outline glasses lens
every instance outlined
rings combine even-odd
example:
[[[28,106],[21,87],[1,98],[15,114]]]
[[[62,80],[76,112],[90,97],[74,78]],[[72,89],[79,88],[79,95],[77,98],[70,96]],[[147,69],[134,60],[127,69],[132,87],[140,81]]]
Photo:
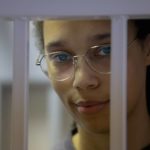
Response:
[[[47,55],[46,56],[46,61],[48,69],[48,70],[50,77],[55,78],[57,80],[64,80],[70,77],[73,73],[74,69],[72,55],[66,52],[65,52],[59,51],[61,52],[57,52],[51,53]]]
[[[101,46],[93,46],[88,52],[86,58],[87,62],[91,68],[97,72],[101,73],[106,74],[110,72],[110,60],[111,46],[109,45],[103,45]]]
[[[41,62],[41,67],[43,72],[48,75],[48,73],[50,77],[55,79],[59,81],[67,79],[71,77],[74,73],[74,69],[73,56],[69,53],[63,51],[59,51],[57,52],[53,52],[49,54],[44,56]],[[86,60],[91,69],[101,74],[106,74],[110,73],[110,57],[111,49],[110,45],[104,45],[100,46],[93,46],[87,53],[85,57]]]

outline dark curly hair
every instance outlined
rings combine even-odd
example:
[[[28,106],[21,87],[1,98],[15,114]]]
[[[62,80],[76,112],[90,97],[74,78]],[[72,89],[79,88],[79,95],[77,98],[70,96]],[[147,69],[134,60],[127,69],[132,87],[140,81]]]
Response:
[[[134,20],[134,23],[137,29],[137,39],[138,39],[142,42],[145,40],[148,35],[150,35],[150,20],[148,19],[146,20]],[[147,109],[150,116],[150,92],[149,94],[150,88],[150,64],[148,67],[147,65],[146,80],[146,91],[147,107],[149,109]]]

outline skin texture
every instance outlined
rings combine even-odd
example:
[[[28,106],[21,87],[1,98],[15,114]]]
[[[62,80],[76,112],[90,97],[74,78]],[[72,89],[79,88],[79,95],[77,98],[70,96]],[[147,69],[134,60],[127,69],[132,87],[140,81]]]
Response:
[[[75,147],[79,150],[94,150],[98,149],[107,150],[109,149],[109,118],[110,120],[109,107],[110,109],[109,103],[104,104],[98,111],[91,112],[89,113],[81,111],[77,106],[76,103],[83,102],[105,102],[110,101],[110,75],[99,74],[92,70],[90,68],[84,61],[81,61],[72,77],[64,81],[56,81],[53,76],[49,77],[52,85],[58,94],[64,104],[66,108],[73,117],[77,123],[79,132],[73,140]],[[150,62],[150,57],[148,54],[150,47],[150,41],[148,36],[142,47],[138,40],[133,41],[134,37],[135,39],[136,30],[132,23],[129,23],[129,34],[128,41],[133,43],[129,46],[128,53],[128,102],[128,150],[138,150],[149,143],[150,143],[150,139],[148,133],[150,133],[150,124],[149,117],[146,110],[145,89],[145,77],[146,67]],[[45,53],[50,52],[51,49],[58,49],[67,50],[72,53],[76,55],[85,54],[89,47],[96,45],[101,45],[105,43],[111,43],[110,36],[102,39],[98,39],[92,38],[96,35],[110,34],[110,21],[65,21],[44,21],[44,39]],[[143,126],[141,128],[140,122],[143,122]],[[57,43],[58,44],[52,47],[53,43]],[[51,71],[49,69],[49,74]]]

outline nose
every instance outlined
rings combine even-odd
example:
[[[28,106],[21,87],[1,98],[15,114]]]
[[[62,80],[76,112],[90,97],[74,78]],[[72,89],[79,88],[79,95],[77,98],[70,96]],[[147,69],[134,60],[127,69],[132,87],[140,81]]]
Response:
[[[80,62],[77,60],[76,59],[75,69],[73,83],[73,87],[81,90],[92,89],[93,89],[97,88],[100,84],[101,82],[100,75],[98,74],[92,70],[91,69],[88,65],[87,63],[83,58],[81,63],[81,60]]]

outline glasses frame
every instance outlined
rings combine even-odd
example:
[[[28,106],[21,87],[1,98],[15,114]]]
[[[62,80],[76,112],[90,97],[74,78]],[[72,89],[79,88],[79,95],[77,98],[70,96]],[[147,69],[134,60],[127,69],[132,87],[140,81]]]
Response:
[[[76,68],[78,61],[79,56],[81,59],[81,57],[85,57],[84,59],[88,65],[91,69],[92,70],[99,74],[103,74],[108,75],[112,73],[110,71],[106,72],[98,72],[89,62],[86,56],[88,54],[89,50],[87,50],[85,54],[78,55],[74,55],[72,56],[74,68],[75,68],[74,71],[74,73]],[[56,52],[50,52],[52,53],[44,54],[40,54],[36,60],[36,64],[38,67],[39,65],[41,69],[44,74],[48,77],[49,77],[48,75],[48,71],[45,71],[42,66],[41,64],[43,63],[41,63],[43,59],[47,56],[51,54],[58,53]],[[110,44],[105,44],[101,45],[95,45],[89,48],[92,49],[93,49],[97,47],[101,47],[107,45],[112,45]],[[68,78],[60,79],[54,79],[58,81],[63,81],[68,79],[72,77],[72,73],[71,76],[66,77]]]
[[[99,72],[93,67],[92,66],[88,61],[86,57],[85,56],[87,55],[88,51],[88,49],[85,54],[81,55],[74,55],[73,58],[73,64],[75,68],[74,71],[74,73],[78,62],[78,58],[81,57],[85,57],[85,60],[86,62],[92,70],[99,74],[106,75],[110,75],[111,73],[111,71],[105,72]],[[44,74],[49,78],[48,71],[45,71],[42,66],[41,64],[43,63],[41,63],[44,58],[50,54],[56,53],[58,52],[51,52],[53,53],[44,54],[40,54],[36,60],[36,64],[38,67],[39,65],[41,69]],[[128,48],[135,42],[137,38],[136,37],[128,44]],[[71,76],[66,77],[68,78],[60,79],[54,79],[58,81],[63,81],[68,79],[72,77],[72,73]],[[96,46],[92,46],[91,48],[103,46],[104,45],[94,45]],[[105,44],[108,45],[112,45],[110,44]]]

